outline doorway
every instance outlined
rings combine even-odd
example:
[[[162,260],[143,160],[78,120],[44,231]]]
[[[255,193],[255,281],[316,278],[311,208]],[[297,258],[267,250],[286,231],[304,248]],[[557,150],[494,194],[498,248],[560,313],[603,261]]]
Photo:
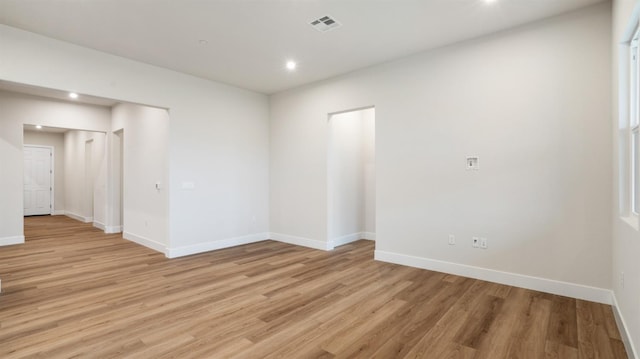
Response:
[[[169,109],[134,104],[99,98],[86,95],[73,101],[67,99],[67,93],[56,90],[25,86],[19,91],[0,96],[4,100],[7,96],[11,111],[17,115],[8,124],[7,138],[20,144],[17,153],[11,148],[13,158],[7,164],[8,178],[14,178],[24,186],[24,144],[53,146],[56,159],[54,166],[55,177],[51,180],[55,198],[50,200],[53,207],[46,214],[64,215],[85,223],[92,222],[93,226],[109,233],[128,231],[123,237],[164,252],[168,242],[168,188],[164,186],[168,181],[168,133]],[[4,229],[0,244],[25,241],[24,232],[24,193],[14,192],[3,205],[12,215],[1,218],[0,228]],[[40,94],[37,100],[30,96],[31,90]],[[31,198],[26,198],[27,209],[31,208]],[[22,136],[18,135],[18,126],[22,126]],[[34,118],[34,114],[47,117],[42,119]],[[123,141],[125,131],[128,139]]]
[[[24,149],[24,172],[23,176],[24,186],[24,216],[39,215],[65,215],[86,223],[92,222],[96,225],[104,222],[105,202],[104,188],[106,183],[105,132],[86,131],[74,129],[42,126],[24,125],[23,133]],[[47,167],[42,167],[45,159],[49,161]]]
[[[24,145],[24,216],[41,215],[52,215],[53,201],[53,148],[46,146]]]
[[[375,108],[362,109],[332,114],[329,117],[328,165],[328,242],[334,247],[362,239],[375,240]]]

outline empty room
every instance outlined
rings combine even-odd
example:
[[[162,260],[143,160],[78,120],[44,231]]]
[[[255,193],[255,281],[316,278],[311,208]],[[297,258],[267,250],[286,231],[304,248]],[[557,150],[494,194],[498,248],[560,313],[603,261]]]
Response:
[[[371,0],[124,1],[0,0],[0,358],[638,358],[640,333],[640,0],[551,0]]]

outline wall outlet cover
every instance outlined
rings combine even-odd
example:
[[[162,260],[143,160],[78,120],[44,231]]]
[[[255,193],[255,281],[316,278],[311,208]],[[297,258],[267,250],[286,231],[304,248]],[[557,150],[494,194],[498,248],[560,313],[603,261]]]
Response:
[[[479,157],[477,156],[467,156],[466,159],[466,169],[469,170],[479,170]]]

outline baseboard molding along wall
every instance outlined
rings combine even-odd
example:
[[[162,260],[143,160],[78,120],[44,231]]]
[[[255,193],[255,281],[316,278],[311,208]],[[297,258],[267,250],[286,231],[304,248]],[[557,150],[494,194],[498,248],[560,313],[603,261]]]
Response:
[[[607,289],[599,288],[566,282],[500,271],[478,267],[454,263],[384,251],[376,250],[374,258],[381,261],[430,270],[508,285],[564,296],[611,305],[612,301],[611,291]]]
[[[64,215],[65,215],[75,220],[76,220],[80,221],[84,223],[88,223],[93,222],[93,217],[85,217],[71,212],[65,211]]]
[[[100,222],[96,221],[93,221],[93,226],[102,230],[107,234],[119,233],[122,232],[122,226],[108,226]]]
[[[6,246],[11,245],[22,244],[25,242],[25,238],[22,234],[22,236],[16,236],[6,237],[0,238],[0,246]]]
[[[363,238],[363,233],[359,232],[355,233],[354,233],[336,238],[329,241],[328,245],[332,250],[336,247],[357,241]]]
[[[140,236],[125,231],[123,234],[123,238],[131,241],[146,247],[165,254],[166,249],[165,245],[159,242]]]
[[[193,245],[173,248],[167,248],[165,252],[166,257],[173,258],[184,256],[231,247],[257,242],[269,239],[269,233],[261,233],[237,237],[215,241],[206,242]]]
[[[271,232],[269,238],[276,241],[316,249],[328,251],[334,249],[335,247],[343,245],[363,239],[371,240],[375,240],[375,233],[367,232],[358,232],[336,238],[328,241],[324,241],[302,237],[295,236]]]
[[[270,239],[290,244],[302,246],[315,249],[324,250],[331,250],[335,247],[329,242],[312,239],[307,238],[288,235],[277,233],[272,232],[269,236]]]
[[[376,233],[374,232],[362,232],[361,235],[361,239],[371,240],[375,241],[376,239]]]
[[[104,228],[105,233],[110,234],[119,233],[123,231],[122,228],[122,226],[105,226],[105,230]]]
[[[97,221],[93,221],[93,227],[100,229],[104,231],[106,231],[106,226],[102,223]]]
[[[627,329],[626,323],[623,316],[619,309],[618,303],[614,292],[612,292],[612,304],[614,316],[616,323],[621,335],[621,338],[625,347],[627,354],[630,359],[637,359],[639,358],[638,354],[635,349],[635,347],[630,334]]]
[[[260,233],[220,240],[173,248],[166,248],[165,255],[169,258],[173,258],[201,253],[209,251],[227,248],[271,239],[272,240],[290,244],[302,246],[314,249],[325,250],[332,250],[336,244],[333,242],[328,242],[301,237],[294,236],[271,232],[271,233]],[[353,241],[360,239],[356,237]],[[361,234],[357,233],[358,237]]]

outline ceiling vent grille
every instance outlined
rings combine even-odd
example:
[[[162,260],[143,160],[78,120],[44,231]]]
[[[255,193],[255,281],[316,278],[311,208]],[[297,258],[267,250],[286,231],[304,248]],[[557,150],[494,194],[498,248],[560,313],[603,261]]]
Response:
[[[320,18],[310,22],[310,25],[317,30],[321,32],[326,32],[341,26],[341,25],[336,19],[327,15]]]

